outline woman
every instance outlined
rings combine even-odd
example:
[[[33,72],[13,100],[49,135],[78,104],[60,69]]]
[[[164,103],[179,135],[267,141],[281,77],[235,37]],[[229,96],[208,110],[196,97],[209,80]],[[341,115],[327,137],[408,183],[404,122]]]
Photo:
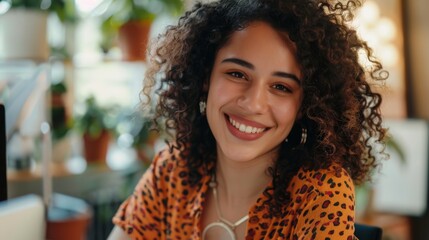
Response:
[[[166,128],[176,136],[167,149],[158,154],[136,187],[134,193],[122,205],[113,220],[116,225],[110,239],[130,238],[135,239],[354,239],[354,183],[365,181],[377,164],[370,142],[381,142],[385,135],[379,111],[381,96],[370,89],[370,83],[386,79],[380,63],[375,60],[366,44],[346,24],[359,1],[340,2],[304,0],[221,0],[205,4],[197,4],[181,18],[176,26],[172,26],[159,38],[149,65],[144,92],[148,97],[160,73],[159,99],[154,118],[158,125],[165,119]],[[371,66],[361,66],[358,61],[358,55],[366,55]]]

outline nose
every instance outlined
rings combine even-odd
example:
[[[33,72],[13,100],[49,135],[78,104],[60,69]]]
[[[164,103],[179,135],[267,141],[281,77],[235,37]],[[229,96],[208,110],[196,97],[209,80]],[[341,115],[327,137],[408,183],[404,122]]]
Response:
[[[266,111],[268,105],[267,102],[267,92],[263,85],[259,84],[253,83],[243,90],[242,95],[238,98],[237,102],[239,106],[245,110],[250,113],[256,114],[260,114]]]

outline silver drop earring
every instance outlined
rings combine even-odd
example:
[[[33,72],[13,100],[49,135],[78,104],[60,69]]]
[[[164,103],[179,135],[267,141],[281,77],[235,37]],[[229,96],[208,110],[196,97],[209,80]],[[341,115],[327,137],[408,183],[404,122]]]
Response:
[[[206,111],[206,101],[200,101],[199,103],[200,113],[203,115],[205,115]]]
[[[303,145],[306,143],[308,134],[307,131],[308,131],[307,128],[303,127],[302,128],[301,136],[301,140],[300,144]]]
[[[284,141],[284,142],[292,144],[301,145],[305,145],[306,141],[307,143],[308,133],[308,129],[305,127],[301,127],[301,130],[299,142],[296,141],[294,137],[293,136],[290,140],[291,135],[294,135],[293,131]],[[291,141],[293,142],[290,142]]]

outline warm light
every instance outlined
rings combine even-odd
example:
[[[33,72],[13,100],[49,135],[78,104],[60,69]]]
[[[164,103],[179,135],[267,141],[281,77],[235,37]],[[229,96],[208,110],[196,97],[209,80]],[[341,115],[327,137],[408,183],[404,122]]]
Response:
[[[402,54],[402,29],[400,24],[401,18],[399,9],[387,8],[380,8],[384,5],[386,1],[367,0],[356,13],[355,19],[351,22],[351,26],[355,28],[359,37],[363,39],[373,51],[375,56],[380,62],[385,70],[389,71],[389,76],[386,82],[387,88],[380,90],[385,100],[382,105],[382,111],[384,116],[395,117],[406,117],[405,98],[404,60]],[[366,68],[373,70],[374,65],[365,57],[365,53],[359,52],[359,62]]]
[[[380,58],[383,63],[386,67],[391,67],[396,66],[399,62],[399,54],[397,49],[395,45],[391,43],[381,46],[377,49],[376,48],[376,53]]]
[[[381,38],[386,41],[391,41],[395,39],[397,33],[395,25],[393,21],[389,18],[384,17],[378,20],[378,24],[376,26],[376,31],[380,37]]]
[[[389,18],[380,16],[380,10],[377,4],[373,1],[367,1],[362,7],[360,11],[359,11],[353,24],[361,38],[365,40],[371,48],[373,48],[376,56],[382,61],[385,67],[393,67],[399,64],[399,52],[397,48],[393,43],[397,35],[397,30],[393,21]],[[361,57],[360,60],[362,64],[371,64]]]
[[[360,16],[359,22],[361,22],[364,24],[368,25],[376,23],[380,16],[380,10],[377,4],[373,1],[367,1],[362,7],[360,11],[361,18]]]

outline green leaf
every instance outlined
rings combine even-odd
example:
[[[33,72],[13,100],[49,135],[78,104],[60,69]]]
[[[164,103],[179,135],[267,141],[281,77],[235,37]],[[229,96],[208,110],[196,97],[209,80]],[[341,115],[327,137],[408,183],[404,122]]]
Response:
[[[386,145],[393,150],[399,155],[401,163],[405,163],[406,161],[405,154],[402,149],[400,145],[397,143],[393,137],[389,136],[386,141]]]

